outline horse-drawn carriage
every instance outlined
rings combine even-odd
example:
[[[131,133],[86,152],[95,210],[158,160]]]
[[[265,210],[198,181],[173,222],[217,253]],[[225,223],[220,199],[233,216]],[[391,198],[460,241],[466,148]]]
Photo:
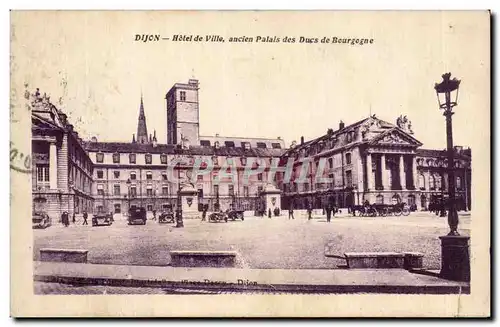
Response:
[[[364,217],[373,217],[380,216],[384,217],[392,215],[397,216],[408,216],[410,213],[410,208],[404,203],[400,203],[391,205],[385,204],[376,204],[356,205],[351,207],[352,216],[356,216],[356,212],[358,212],[358,215]]]

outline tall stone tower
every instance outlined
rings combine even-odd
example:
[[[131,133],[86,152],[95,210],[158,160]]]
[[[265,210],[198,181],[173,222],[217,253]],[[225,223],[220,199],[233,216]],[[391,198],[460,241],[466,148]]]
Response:
[[[181,83],[177,83],[166,93],[167,121],[167,144],[180,144],[182,141],[184,144],[199,145],[199,109],[198,94],[199,84],[197,79],[190,79],[187,84]]]
[[[142,95],[141,93],[141,97],[140,110],[138,119],[137,136],[137,143],[143,143],[145,144],[149,142],[148,137],[146,122],[146,119],[144,110],[143,99]]]

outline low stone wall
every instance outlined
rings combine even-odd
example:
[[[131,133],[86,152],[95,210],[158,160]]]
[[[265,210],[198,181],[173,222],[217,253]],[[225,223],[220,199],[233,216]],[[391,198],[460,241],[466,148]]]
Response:
[[[405,255],[401,253],[391,252],[362,252],[358,253],[345,253],[348,268],[399,268],[404,269],[404,261]]]
[[[63,262],[83,263],[87,263],[88,250],[63,249],[46,249],[40,249],[40,261]]]
[[[170,251],[171,259],[171,265],[175,267],[235,267],[236,265],[237,253],[234,251]]]

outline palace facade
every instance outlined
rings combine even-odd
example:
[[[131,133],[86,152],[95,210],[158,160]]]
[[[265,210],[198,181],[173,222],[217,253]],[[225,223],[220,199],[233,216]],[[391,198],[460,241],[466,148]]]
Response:
[[[291,182],[279,181],[279,186],[282,191],[282,206],[287,207],[291,205],[297,208],[306,208],[309,204],[314,208],[322,208],[328,200],[341,208],[360,205],[366,201],[379,204],[391,204],[403,202],[419,210],[428,210],[430,203],[446,197],[447,189],[447,166],[446,151],[419,149],[423,144],[414,138],[410,123],[399,117],[396,125],[382,120],[374,115],[347,126],[341,121],[337,130],[329,129],[325,135],[307,142],[302,139],[300,144],[290,148],[283,155],[283,159],[294,158],[294,167]],[[457,146],[455,158],[457,198],[459,199],[459,207],[470,209],[471,149],[464,150]],[[308,181],[295,182],[303,170],[307,172]],[[315,178],[328,177],[327,183]],[[319,164],[324,161],[324,168]]]
[[[46,95],[41,96],[37,88],[37,92],[29,96],[31,108],[32,128],[32,160],[33,164],[32,185],[32,196],[34,210],[42,210],[47,212],[52,219],[60,217],[62,212],[67,211],[70,215],[83,212],[84,210],[91,211],[94,204],[92,191],[93,187],[93,173],[94,165],[84,147],[84,143],[68,120],[66,115],[55,107]]]
[[[386,203],[405,202],[421,210],[427,210],[430,203],[447,196],[446,151],[421,149],[422,145],[413,135],[410,122],[400,117],[395,124],[379,119],[374,115],[347,126],[341,121],[336,130],[329,129],[325,135],[287,147],[281,138],[253,138],[216,136],[199,136],[199,81],[192,79],[185,83],[177,83],[165,94],[165,108],[167,123],[167,144],[158,143],[156,131],[148,135],[145,106],[141,95],[137,131],[131,136],[132,142],[103,142],[94,137],[84,142],[67,119],[66,115],[55,107],[46,96],[41,97],[38,91],[32,96],[32,151],[35,170],[33,177],[33,195],[34,207],[40,206],[51,215],[59,217],[62,212],[76,213],[98,211],[120,213],[126,212],[130,206],[143,206],[150,212],[162,210],[178,204],[178,192],[183,185],[179,180],[184,181],[191,177],[195,162],[212,162],[214,167],[209,173],[198,175],[191,185],[198,193],[197,203],[208,205],[211,211],[217,203],[224,210],[234,203],[248,210],[265,210],[266,205],[262,195],[271,183],[281,191],[281,208],[286,209],[293,203],[294,208],[301,209],[310,204],[315,208],[321,208],[328,201],[333,201],[339,208],[363,203],[366,199],[371,203]],[[470,209],[471,197],[471,150],[457,147],[455,159],[457,193],[463,208]],[[269,170],[274,161],[283,169],[289,159],[294,160],[292,179],[287,181],[283,172],[274,173]],[[219,180],[218,176],[227,166],[236,167],[236,177],[229,181]],[[258,173],[251,175],[248,183],[243,183],[243,172],[249,161]],[[307,180],[299,183],[297,179],[303,171],[307,171]],[[331,180],[327,182],[315,179],[320,173]],[[167,169],[177,162],[172,173]]]

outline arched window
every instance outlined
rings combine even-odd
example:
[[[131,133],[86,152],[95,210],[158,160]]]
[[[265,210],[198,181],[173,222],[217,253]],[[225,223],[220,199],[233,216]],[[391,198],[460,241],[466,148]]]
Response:
[[[420,190],[425,190],[425,179],[423,174],[419,174],[418,179],[418,183]]]
[[[440,175],[437,175],[435,181],[435,186],[437,190],[440,190],[442,187],[442,179]]]
[[[392,202],[393,204],[397,204],[401,203],[401,197],[397,194],[395,194],[392,198]]]
[[[429,179],[429,186],[430,190],[435,190],[436,186],[436,182],[435,177],[434,175],[431,175]]]

